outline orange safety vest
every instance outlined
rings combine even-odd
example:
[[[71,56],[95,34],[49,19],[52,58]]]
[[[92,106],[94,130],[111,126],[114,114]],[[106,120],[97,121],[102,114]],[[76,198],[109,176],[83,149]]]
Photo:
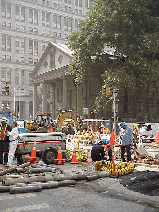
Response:
[[[6,135],[5,135],[7,131],[8,124],[4,124],[6,125],[3,127],[2,126],[0,123],[0,130],[1,136],[1,140],[5,140],[6,139]]]
[[[134,130],[134,134],[138,134],[138,129],[136,127]]]

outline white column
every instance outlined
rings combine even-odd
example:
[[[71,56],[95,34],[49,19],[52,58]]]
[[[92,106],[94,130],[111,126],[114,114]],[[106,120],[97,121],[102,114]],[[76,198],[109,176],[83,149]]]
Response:
[[[47,84],[45,80],[43,83],[43,106],[42,110],[43,114],[45,111],[47,114]]]
[[[50,13],[50,34],[53,35],[53,27],[52,29],[53,23],[53,15],[54,14]]]
[[[79,116],[83,116],[83,105],[82,90],[82,84],[81,84],[77,86],[77,112]]]
[[[15,80],[15,69],[11,69],[11,79],[10,92],[11,95],[14,96]]]
[[[2,90],[2,86],[3,86],[0,82],[0,90]],[[1,71],[2,67],[0,65],[0,77],[1,75]],[[1,104],[0,106],[1,108]],[[0,52],[1,52],[1,51],[0,50]]]
[[[56,119],[55,114],[55,108],[56,110],[55,105],[55,83],[53,83],[52,88],[52,118],[55,119]]]
[[[25,58],[26,62],[29,62],[29,39],[27,38],[25,38]]]
[[[27,100],[25,103],[25,109],[24,118],[27,120],[29,120],[29,102]]]
[[[76,110],[77,102],[77,89],[74,85],[74,88],[72,88],[72,108],[70,108]]]
[[[9,105],[10,103],[10,109],[9,110],[14,113],[14,101],[10,101]]]
[[[2,110],[2,107],[1,109],[2,105],[2,101],[0,99],[0,110]]]
[[[16,37],[12,36],[11,41],[11,59],[14,63],[15,59],[15,38]]]
[[[29,70],[25,70],[24,73],[24,79],[25,79],[24,83],[25,95],[29,95]]]
[[[25,7],[25,30],[28,31],[29,31],[28,27],[29,19],[29,8]]]
[[[20,103],[16,102],[15,109],[16,114],[15,112],[16,118],[18,114],[18,104]]]
[[[63,98],[62,96],[63,100],[63,103],[62,101],[63,105],[63,108],[61,109],[66,110],[68,109],[67,98],[68,100],[67,90],[68,92],[67,87],[67,79],[65,75],[63,78]]]
[[[12,3],[11,8],[11,25],[12,29],[15,29],[15,3]]]
[[[38,84],[34,83],[34,87],[33,100],[33,119],[34,121],[37,111],[37,85]]]
[[[41,10],[38,10],[38,26],[41,27],[42,25],[42,14]]]

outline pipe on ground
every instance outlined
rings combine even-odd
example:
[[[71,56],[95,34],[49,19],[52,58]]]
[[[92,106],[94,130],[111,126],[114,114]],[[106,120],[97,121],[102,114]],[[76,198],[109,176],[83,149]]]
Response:
[[[28,185],[30,186],[19,187],[11,186],[10,189],[10,194],[27,193],[32,192],[38,192],[42,190],[42,186],[40,185]]]
[[[0,176],[7,175],[5,174],[11,173],[16,171],[16,167],[11,167],[13,168],[10,168],[0,172]]]
[[[10,190],[10,186],[0,186],[0,193],[3,192],[9,192]]]
[[[2,185],[6,186],[10,185],[14,185],[18,183],[24,183],[39,182],[46,182],[46,181],[45,177],[28,177],[30,178],[25,178],[11,179],[6,178],[8,179],[2,179]]]
[[[81,180],[85,180],[85,179],[89,181],[92,180],[105,177],[109,177],[109,173],[104,172],[98,173],[100,172],[93,172],[91,173],[80,173],[72,175],[66,175],[62,174],[56,175],[51,175],[39,176],[20,178],[16,179],[2,178],[2,184],[6,186],[11,185],[13,185],[17,183],[23,183],[40,182],[55,181],[72,180],[77,180],[75,181]]]
[[[75,185],[76,183],[76,181],[74,180],[62,180],[64,181],[59,181],[58,183],[59,187],[62,186]]]
[[[97,174],[95,175],[86,176],[86,180],[89,181],[95,180],[99,178],[99,175]]]
[[[54,188],[58,188],[58,182],[56,181],[49,181],[45,183],[39,182],[35,182],[31,183],[37,185],[35,184],[40,185],[42,186],[42,189],[47,189]]]

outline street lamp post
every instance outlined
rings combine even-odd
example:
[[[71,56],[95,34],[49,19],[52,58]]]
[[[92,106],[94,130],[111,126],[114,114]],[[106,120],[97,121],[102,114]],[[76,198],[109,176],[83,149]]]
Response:
[[[114,91],[115,91],[113,88],[113,106],[114,120],[114,124],[113,122],[114,127],[113,125],[115,136],[116,134],[116,115],[115,104],[115,100],[116,96]]]
[[[115,136],[116,134],[116,98],[118,89],[113,89],[113,109],[114,117],[114,121],[113,125],[115,125],[113,127]]]

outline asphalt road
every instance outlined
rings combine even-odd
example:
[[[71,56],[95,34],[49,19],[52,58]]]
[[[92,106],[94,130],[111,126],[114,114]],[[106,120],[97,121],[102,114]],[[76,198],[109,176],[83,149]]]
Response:
[[[0,193],[0,211],[5,212],[24,212],[28,211],[31,212],[38,211],[43,212],[41,211],[50,212],[60,212],[64,211],[69,212],[103,212],[101,211],[110,212],[127,212],[125,211],[134,212],[148,212],[159,211],[157,208],[150,207],[144,203],[140,202],[135,202],[126,200],[122,200],[117,197],[115,197],[105,190],[101,191],[95,191],[91,185],[97,185],[95,181],[89,182],[84,181],[80,181],[74,186],[54,188],[55,189],[44,189],[40,192],[28,193],[22,194],[18,194]]]
[[[159,212],[159,196],[151,196],[142,194],[138,192],[131,191],[121,184],[119,178],[111,178],[108,177],[104,178],[100,178],[100,179],[88,182],[84,180],[82,181],[78,181],[75,186],[64,187],[60,187],[52,189],[44,189],[40,192],[27,193],[23,194],[11,194],[8,192],[4,193],[0,193],[0,212],[30,212],[34,211],[57,212],[79,212],[117,212],[154,212],[152,211]],[[55,165],[61,169],[66,173],[73,172],[77,172],[85,169],[84,167],[74,164],[65,163],[65,166]]]

